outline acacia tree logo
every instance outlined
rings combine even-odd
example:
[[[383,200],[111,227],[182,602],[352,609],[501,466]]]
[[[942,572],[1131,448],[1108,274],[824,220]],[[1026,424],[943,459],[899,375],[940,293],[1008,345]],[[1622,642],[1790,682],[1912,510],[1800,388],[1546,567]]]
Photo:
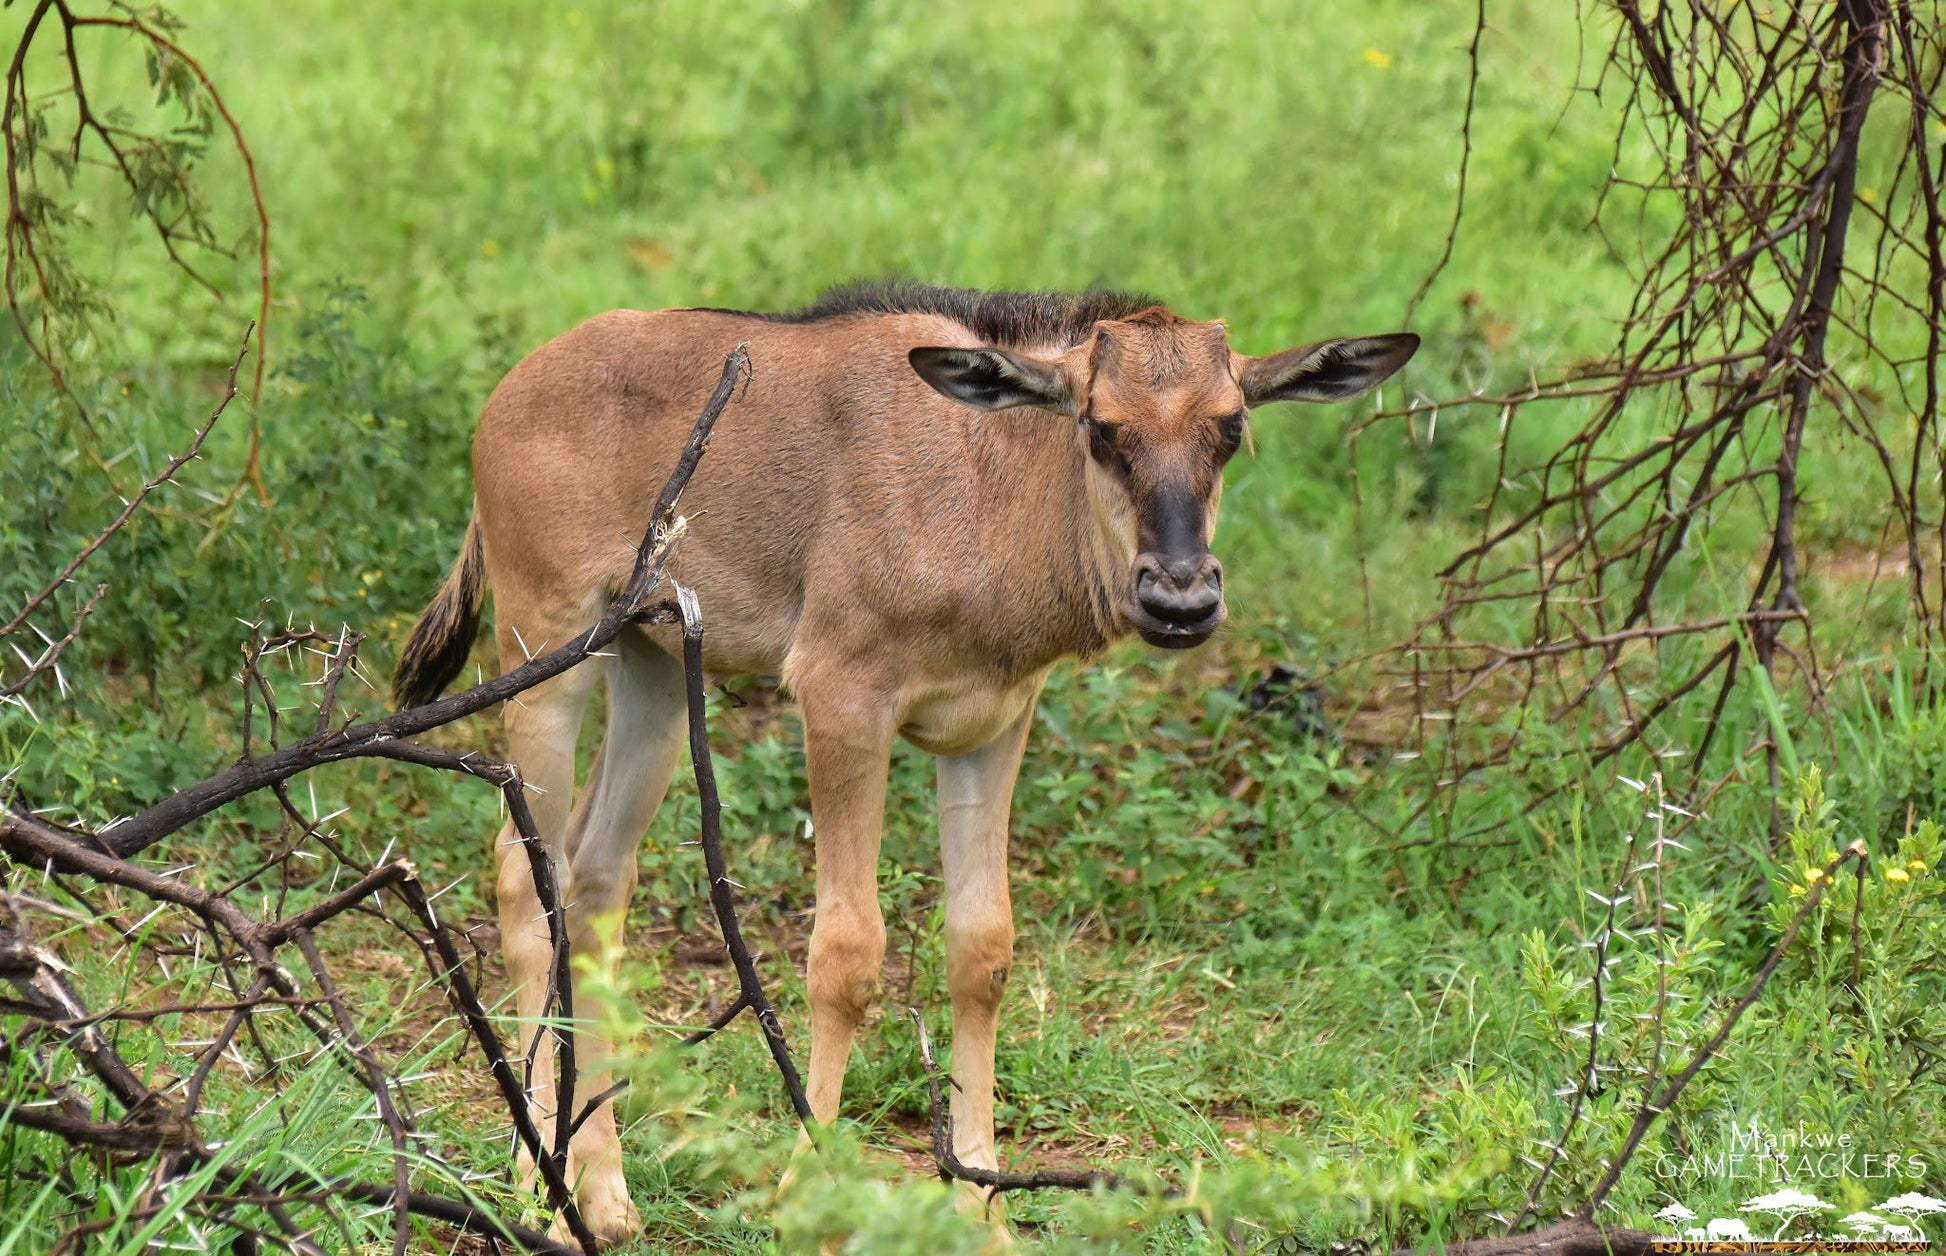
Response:
[[[1758,1196],[1740,1205],[1739,1211],[1771,1215],[1778,1221],[1771,1238],[1781,1241],[1785,1231],[1801,1218],[1835,1210],[1835,1206],[1801,1190],[1786,1188],[1769,1194]]]
[[[1895,1228],[1910,1234],[1923,1234],[1919,1218],[1923,1216],[1946,1213],[1946,1202],[1915,1192],[1909,1192],[1890,1199],[1879,1205],[1881,1211],[1891,1213],[1904,1219]],[[1892,1224],[1880,1221],[1880,1225],[1888,1230],[1894,1228]],[[1854,1218],[1871,1214],[1852,1214]]]
[[[1837,1210],[1836,1206],[1800,1189],[1787,1188],[1745,1200],[1736,1211],[1767,1217],[1772,1228],[1768,1239],[1755,1238],[1748,1222],[1740,1218],[1715,1217],[1700,1225],[1697,1213],[1682,1203],[1672,1203],[1655,1214],[1655,1219],[1680,1229],[1680,1237],[1653,1244],[1656,1251],[1765,1252],[1924,1252],[1932,1249],[1922,1218],[1946,1213],[1946,1202],[1912,1191],[1887,1199],[1870,1210],[1855,1212],[1837,1221],[1837,1233],[1819,1233],[1804,1224],[1806,1219]]]

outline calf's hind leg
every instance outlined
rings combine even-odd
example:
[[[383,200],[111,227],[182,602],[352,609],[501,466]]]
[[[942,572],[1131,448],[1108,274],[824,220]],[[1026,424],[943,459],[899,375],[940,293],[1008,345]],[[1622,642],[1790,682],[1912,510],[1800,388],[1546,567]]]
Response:
[[[519,1022],[518,1041],[521,1053],[532,1053],[533,1067],[529,1098],[544,1142],[551,1146],[555,1113],[553,1035],[540,1030],[552,969],[551,929],[538,897],[528,851],[511,820],[496,838],[497,908],[505,964]],[[598,672],[584,664],[541,684],[508,703],[504,712],[510,759],[521,771],[535,828],[551,862],[557,885],[566,885],[565,839],[574,782],[576,737]],[[520,645],[510,628],[501,631],[502,659],[520,659]],[[537,1173],[524,1145],[518,1154],[522,1180],[532,1187]],[[503,604],[502,622],[513,623]]]
[[[607,726],[599,756],[568,827],[566,896],[572,953],[596,955],[603,931],[612,930],[617,943],[636,879],[638,848],[678,764],[684,742],[686,701],[681,664],[632,629],[616,640],[608,664]],[[612,1103],[602,1103],[574,1135],[570,1148],[569,1176],[585,1219],[600,1237],[617,1241],[640,1233],[641,1221],[624,1184],[621,1148]],[[592,1031],[582,1030],[576,1036],[577,1081],[574,1118],[590,1099],[606,1090],[611,1080],[603,1063],[614,1055],[613,1046]],[[576,1017],[586,1022],[596,1011],[576,1001]]]

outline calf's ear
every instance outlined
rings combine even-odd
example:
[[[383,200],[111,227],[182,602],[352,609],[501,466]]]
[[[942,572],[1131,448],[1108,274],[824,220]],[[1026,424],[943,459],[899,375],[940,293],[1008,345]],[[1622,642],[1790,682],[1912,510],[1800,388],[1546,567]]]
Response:
[[[912,367],[931,387],[948,398],[988,411],[1028,405],[1072,414],[1073,402],[1065,374],[1056,363],[992,348],[973,349],[922,347],[912,349],[907,356]]]
[[[1418,349],[1421,338],[1408,332],[1374,336],[1337,339],[1286,350],[1261,358],[1243,358],[1237,376],[1248,406],[1277,401],[1334,402],[1352,398],[1378,385],[1404,365]]]

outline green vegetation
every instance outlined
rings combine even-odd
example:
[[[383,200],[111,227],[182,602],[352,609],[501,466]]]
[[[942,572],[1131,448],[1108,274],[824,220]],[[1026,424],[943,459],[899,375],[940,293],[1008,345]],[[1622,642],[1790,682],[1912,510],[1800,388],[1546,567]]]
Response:
[[[1494,414],[1375,426],[1348,448],[1344,412],[1267,410],[1229,476],[1221,532],[1233,628],[1186,659],[1127,646],[1090,671],[1059,670],[1043,702],[1015,803],[1017,962],[1000,1048],[1001,1145],[1023,1163],[1104,1164],[1193,1186],[1181,1202],[1042,1194],[1009,1204],[1023,1240],[1124,1250],[1305,1250],[1488,1233],[1520,1212],[1584,1065],[1592,951],[1620,880],[1630,935],[1611,939],[1602,1077],[1534,1214],[1552,1219],[1585,1197],[1634,1116],[1657,1041],[1668,1073],[1707,1038],[1786,926],[1811,869],[1859,839],[1873,856],[1862,883],[1842,874],[1768,990],[1623,1176],[1611,1215],[1639,1225],[1672,1200],[1710,1217],[1777,1182],[1660,1176],[1657,1165],[1726,1149],[1731,1127],[1818,1128],[1924,1164],[1902,1176],[1810,1185],[1849,1210],[1946,1181],[1946,932],[1937,828],[1946,811],[1946,706],[1917,681],[1899,580],[1838,559],[1880,544],[1886,509],[1856,472],[1870,452],[1827,439],[1805,465],[1818,646],[1842,673],[1816,705],[1789,680],[1734,691],[1703,763],[1633,751],[1590,765],[1600,711],[1567,725],[1529,718],[1511,764],[1435,790],[1391,662],[1360,661],[1435,605],[1434,572],[1473,531],[1496,469]],[[841,0],[723,6],[183,1],[184,39],[225,92],[258,157],[277,259],[268,384],[254,412],[239,398],[196,465],[84,569],[108,590],[53,685],[0,712],[0,779],[97,825],[220,768],[238,756],[238,619],[353,627],[378,677],[457,548],[470,497],[467,445],[477,405],[520,353],[584,317],[615,306],[798,305],[835,280],[893,272],[970,285],[1146,287],[1188,314],[1224,317],[1243,351],[1398,325],[1450,222],[1471,6],[1106,3],[908,6]],[[746,1023],[684,1058],[642,1048],[628,1170],[656,1250],[758,1251],[850,1236],[856,1251],[977,1249],[981,1237],[925,1173],[926,1093],[908,1003],[945,1036],[930,762],[909,748],[895,759],[881,896],[892,937],[884,1009],[852,1063],[838,1172],[775,1197],[794,1129],[760,1040]],[[1485,45],[1466,228],[1414,324],[1428,339],[1408,386],[1430,396],[1515,385],[1605,350],[1635,285],[1586,225],[1613,155],[1611,105],[1578,96],[1572,6],[1500,6]],[[67,347],[92,426],[0,329],[0,615],[46,579],[188,438],[255,307],[247,248],[214,301],[167,263],[102,172],[83,170],[69,240],[116,319]],[[798,728],[749,685],[715,714],[730,859],[792,1037],[807,1042],[800,959],[812,884]],[[313,772],[296,796],[354,854],[407,850],[460,922],[491,917],[492,790],[432,774],[365,765]],[[603,980],[619,1028],[698,1022],[731,982],[710,948],[693,794],[681,780],[645,843],[629,948]],[[424,1074],[421,1116],[489,1199],[517,1210],[482,1078],[456,1068],[456,1030],[393,934],[355,922],[333,932],[378,1042]],[[388,1176],[385,1132],[311,1064],[267,1097],[227,1068],[213,1079],[240,1163]],[[194,1218],[124,1216],[145,1167],[70,1164],[57,1141],[7,1126],[0,1152],[0,1253],[38,1251],[77,1222],[59,1174],[98,1189],[101,1251],[190,1239]],[[256,865],[280,826],[274,800],[258,797],[170,841],[165,858],[215,886]],[[1740,598],[1765,521],[1722,517],[1680,580],[1698,608]],[[146,100],[140,57],[89,31],[82,54],[100,99]],[[145,982],[73,924],[78,983],[102,1005]],[[119,1030],[124,1054],[166,1072],[197,1023],[172,1017]],[[216,142],[200,173],[219,223],[248,222],[239,166]],[[1564,405],[1516,429],[1526,455],[1559,442],[1582,417]],[[1659,831],[1678,840],[1656,882],[1633,868]],[[1644,686],[1688,657],[1675,646],[1631,660]],[[1785,782],[1772,792],[1760,743],[1788,733]],[[446,729],[444,745],[494,745],[494,720]],[[1484,706],[1456,738],[1505,731],[1516,715]],[[1642,786],[1660,766],[1675,809],[1657,814]],[[245,475],[253,423],[261,432],[262,495]],[[1318,683],[1258,689],[1278,663]],[[337,1240],[383,1242],[381,1215]],[[1666,903],[1664,942],[1640,929]]]

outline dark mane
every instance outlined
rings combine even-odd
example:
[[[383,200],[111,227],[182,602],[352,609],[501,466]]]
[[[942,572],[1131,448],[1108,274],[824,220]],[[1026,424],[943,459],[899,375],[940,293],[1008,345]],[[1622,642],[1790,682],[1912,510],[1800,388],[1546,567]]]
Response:
[[[1080,342],[1097,321],[1122,319],[1161,303],[1144,293],[1093,290],[1081,293],[996,291],[943,287],[896,279],[859,282],[830,288],[809,305],[796,310],[773,313],[732,310],[712,310],[782,323],[813,323],[856,315],[931,313],[953,319],[991,345],[1022,347],[1051,344],[1070,345]]]

